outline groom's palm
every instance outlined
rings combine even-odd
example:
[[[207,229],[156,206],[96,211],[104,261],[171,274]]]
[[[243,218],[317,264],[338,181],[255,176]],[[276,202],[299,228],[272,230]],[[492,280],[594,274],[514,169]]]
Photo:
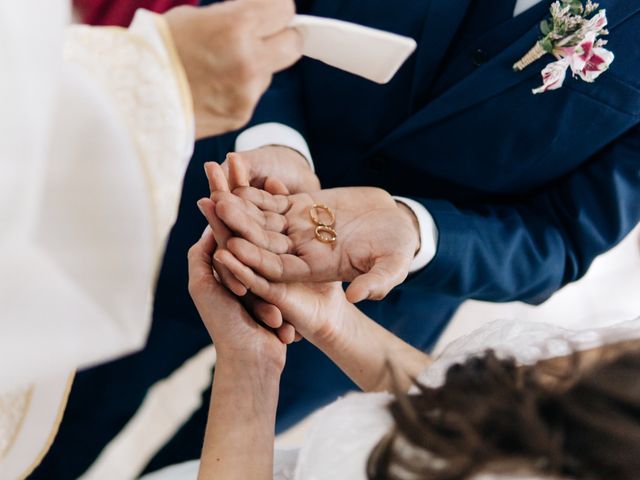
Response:
[[[357,301],[367,298],[378,299],[384,297],[390,289],[402,282],[406,276],[417,245],[416,234],[411,224],[386,192],[373,188],[344,188],[320,191],[312,195],[273,196],[251,187],[235,190],[237,197],[222,193],[218,199],[218,215],[240,236],[228,243],[227,247],[238,259],[269,280],[289,282],[310,282],[343,281],[353,282],[347,293],[350,300]],[[336,213],[335,229],[337,233],[337,241],[331,245],[317,240],[309,211],[313,204],[324,204]]]

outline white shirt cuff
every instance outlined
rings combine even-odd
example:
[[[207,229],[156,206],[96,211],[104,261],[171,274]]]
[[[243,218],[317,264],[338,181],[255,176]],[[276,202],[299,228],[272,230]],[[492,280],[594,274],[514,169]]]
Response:
[[[273,145],[284,146],[293,149],[302,155],[307,161],[312,171],[315,171],[313,160],[307,143],[303,136],[296,130],[283,124],[272,122],[257,125],[246,130],[237,137],[235,146],[237,152],[252,150],[266,146]]]
[[[418,221],[420,234],[420,248],[416,254],[410,268],[409,273],[415,273],[427,266],[431,260],[435,257],[438,240],[438,231],[432,216],[425,206],[414,200],[402,197],[394,197],[395,200],[402,203],[412,210]]]

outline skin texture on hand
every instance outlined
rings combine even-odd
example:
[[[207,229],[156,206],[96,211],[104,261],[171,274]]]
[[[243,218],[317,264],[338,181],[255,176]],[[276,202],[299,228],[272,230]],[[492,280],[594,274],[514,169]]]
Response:
[[[274,329],[283,343],[289,344],[300,339],[291,325],[283,321],[281,313],[279,309],[248,292],[246,287],[231,274],[228,269],[214,258],[213,267],[224,285],[236,295],[241,297],[241,303],[258,320],[268,327]],[[232,236],[231,232],[218,218],[215,212],[215,207],[210,199],[202,199],[198,202],[198,206],[212,228],[216,243],[218,248],[225,248],[227,242]],[[205,165],[205,171],[208,179],[211,192],[219,191],[228,192],[230,187],[222,167],[214,162],[210,162]]]
[[[250,187],[240,187],[231,193],[218,191],[213,194],[217,215],[236,236],[227,241],[226,247],[238,260],[269,280],[277,282],[326,282],[341,281],[352,282],[347,291],[347,298],[353,303],[366,299],[381,299],[406,278],[414,255],[419,245],[419,234],[409,216],[399,208],[391,196],[382,190],[374,188],[343,188],[324,190],[311,194],[275,195]],[[325,204],[335,212],[337,240],[334,244],[321,243],[315,236],[315,226],[309,215],[309,209],[315,204]]]
[[[298,152],[286,146],[267,146],[250,151],[230,153],[222,166],[224,172],[232,186],[232,190],[239,186],[236,180],[230,177],[231,163],[236,162],[234,166],[236,172],[242,170],[246,172],[246,186],[250,186],[265,190],[265,182],[270,178],[278,179],[286,188],[286,192],[293,193],[313,192],[320,190],[320,181],[310,167],[309,162]]]
[[[310,342],[320,349],[330,358],[357,384],[365,391],[386,391],[396,388],[408,389],[416,377],[431,361],[427,355],[404,342],[369,318],[346,300],[340,283],[278,283],[270,282],[256,274],[227,251],[216,252],[216,257],[245,285],[254,293],[279,308],[287,321]]]
[[[242,306],[238,300],[215,278],[213,271],[213,255],[217,246],[211,229],[207,228],[201,239],[191,248],[188,255],[189,269],[189,292],[204,323],[216,346],[218,359],[231,359],[235,362],[248,363],[256,362],[271,366],[275,371],[281,371],[285,364],[286,347],[278,337],[256,322]]]
[[[215,344],[218,358],[214,375],[212,397],[198,479],[271,479],[273,472],[273,457],[275,414],[278,400],[280,376],[285,364],[286,347],[274,334],[255,322],[235,297],[222,286],[214,276],[212,256],[216,247],[213,232],[208,227],[202,237],[189,251],[189,290],[203,321]],[[251,462],[246,461],[247,452],[251,452]]]
[[[185,6],[176,8],[168,12],[165,17],[189,82],[194,103],[194,112],[196,120],[196,138],[211,136],[240,128],[248,122],[258,101],[271,82],[273,74],[290,66],[300,58],[302,53],[302,40],[298,32],[287,27],[296,11],[292,0],[236,0],[231,2],[222,2],[203,8]]]

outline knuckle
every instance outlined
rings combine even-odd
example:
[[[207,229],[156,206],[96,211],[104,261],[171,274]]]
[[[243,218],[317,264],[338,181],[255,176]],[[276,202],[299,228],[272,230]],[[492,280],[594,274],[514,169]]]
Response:
[[[257,64],[250,52],[244,51],[240,55],[234,68],[234,73],[236,78],[244,88],[241,89],[246,90],[248,86],[251,86],[260,74]]]
[[[190,277],[188,284],[188,288],[189,294],[193,297],[195,297],[199,295],[202,290],[203,286],[203,283],[202,278],[198,277],[199,278]]]
[[[190,248],[189,249],[187,253],[187,259],[190,261],[194,259],[197,254],[197,245],[196,247],[195,245]]]
[[[255,6],[253,2],[244,1],[246,2],[234,2],[230,4],[235,7],[230,12],[229,25],[232,31],[244,31],[244,26],[249,24],[255,19]]]
[[[303,52],[304,44],[304,40],[302,34],[296,29],[290,29],[291,33],[291,41],[289,42],[291,57],[298,57],[302,56]]]
[[[296,11],[295,1],[291,0],[279,0],[281,8],[282,8],[283,16],[286,18],[290,18],[294,16]]]

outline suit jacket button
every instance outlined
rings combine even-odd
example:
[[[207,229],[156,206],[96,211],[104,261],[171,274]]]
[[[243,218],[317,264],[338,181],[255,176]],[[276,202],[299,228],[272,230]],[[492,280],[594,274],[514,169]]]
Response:
[[[472,58],[473,64],[476,66],[480,66],[486,63],[489,59],[489,57],[486,51],[482,49],[478,49],[473,53]]]
[[[379,171],[384,169],[387,163],[387,159],[385,157],[377,155],[378,156],[374,156],[369,160],[369,164],[372,169],[375,170]]]

